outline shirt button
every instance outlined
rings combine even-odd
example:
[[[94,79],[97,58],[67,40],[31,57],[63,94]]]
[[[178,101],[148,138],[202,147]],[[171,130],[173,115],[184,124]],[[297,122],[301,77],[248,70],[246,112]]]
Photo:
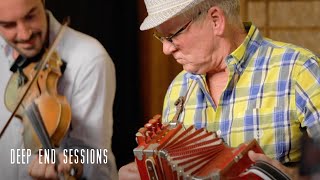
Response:
[[[263,134],[263,130],[260,130],[256,132],[254,136],[254,138],[258,139],[262,138]]]

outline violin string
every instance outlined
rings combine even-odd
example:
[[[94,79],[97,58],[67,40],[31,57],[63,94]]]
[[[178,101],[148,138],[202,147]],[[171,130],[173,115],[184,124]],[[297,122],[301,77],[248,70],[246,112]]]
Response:
[[[37,106],[33,101],[26,109],[26,114],[32,125],[43,147],[43,149],[50,150],[54,148],[52,144],[51,145],[50,137],[42,119],[41,114],[38,107]],[[55,169],[57,172],[57,167],[59,163],[59,159],[58,154],[55,154]],[[59,174],[59,179],[61,180],[65,179],[64,178],[62,174]],[[51,151],[50,151],[48,152],[53,152]]]
[[[52,149],[52,147],[48,133],[45,127],[42,119],[38,108],[36,104],[33,101],[26,109],[26,114],[32,125],[43,147],[43,149]]]

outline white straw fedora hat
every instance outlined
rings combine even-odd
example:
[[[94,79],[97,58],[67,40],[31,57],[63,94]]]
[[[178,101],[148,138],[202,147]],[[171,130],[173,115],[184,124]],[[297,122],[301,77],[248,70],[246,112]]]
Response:
[[[188,10],[198,4],[205,0],[144,0],[148,15],[144,20],[140,27],[140,30],[145,30],[153,28],[159,25],[173,17],[180,14],[181,13]]]

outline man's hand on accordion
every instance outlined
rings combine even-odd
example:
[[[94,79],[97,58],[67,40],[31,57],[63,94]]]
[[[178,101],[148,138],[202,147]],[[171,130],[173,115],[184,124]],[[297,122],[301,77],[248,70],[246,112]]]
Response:
[[[135,162],[132,162],[128,164],[124,166],[122,166],[119,170],[119,180],[140,180],[140,177],[137,165]]]
[[[300,179],[299,176],[299,172],[298,167],[292,168],[287,167],[282,164],[278,161],[270,158],[264,154],[256,153],[252,150],[248,152],[248,154],[249,158],[254,162],[258,161],[262,161],[266,162],[270,164],[282,172],[286,174],[289,178],[293,180],[297,180]]]

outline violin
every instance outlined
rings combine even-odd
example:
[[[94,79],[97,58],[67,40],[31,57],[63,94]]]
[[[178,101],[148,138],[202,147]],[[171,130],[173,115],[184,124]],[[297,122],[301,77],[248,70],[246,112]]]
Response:
[[[57,87],[58,81],[62,74],[61,69],[63,63],[55,50],[54,50],[68,23],[67,21],[61,28],[56,38],[51,46],[48,50],[43,50],[40,56],[42,57],[40,61],[36,61],[29,63],[26,67],[18,68],[16,72],[13,73],[7,85],[5,92],[5,104],[8,110],[12,112],[12,114],[5,127],[1,132],[0,137],[14,116],[21,119],[24,127],[23,132],[23,139],[25,147],[29,149],[34,153],[42,148],[51,150],[59,146],[63,138],[66,134],[69,128],[71,120],[71,108],[65,96],[58,94]],[[65,177],[59,177],[62,179],[68,179],[72,178],[65,174]],[[22,61],[27,62],[32,60],[24,58]],[[59,162],[57,156],[56,161],[56,169]]]
[[[62,74],[61,71],[62,61],[59,57],[56,52],[54,52],[43,69],[39,70],[40,67],[40,62],[33,62],[23,69],[24,78],[29,79],[25,82],[21,82],[21,72],[13,73],[7,85],[5,93],[5,105],[12,113],[23,94],[29,86],[32,81],[30,81],[35,75],[39,71],[39,74],[37,79],[28,91],[17,111],[14,116],[21,118],[24,126],[23,136],[25,147],[29,149],[33,152],[35,152],[40,148],[51,149],[50,144],[53,147],[58,147],[62,139],[65,135],[69,127],[71,120],[71,108],[65,96],[59,95],[57,91],[57,83]],[[44,137],[50,137],[50,143]],[[46,128],[42,130],[42,125]],[[44,133],[39,136],[37,135],[40,133]]]

